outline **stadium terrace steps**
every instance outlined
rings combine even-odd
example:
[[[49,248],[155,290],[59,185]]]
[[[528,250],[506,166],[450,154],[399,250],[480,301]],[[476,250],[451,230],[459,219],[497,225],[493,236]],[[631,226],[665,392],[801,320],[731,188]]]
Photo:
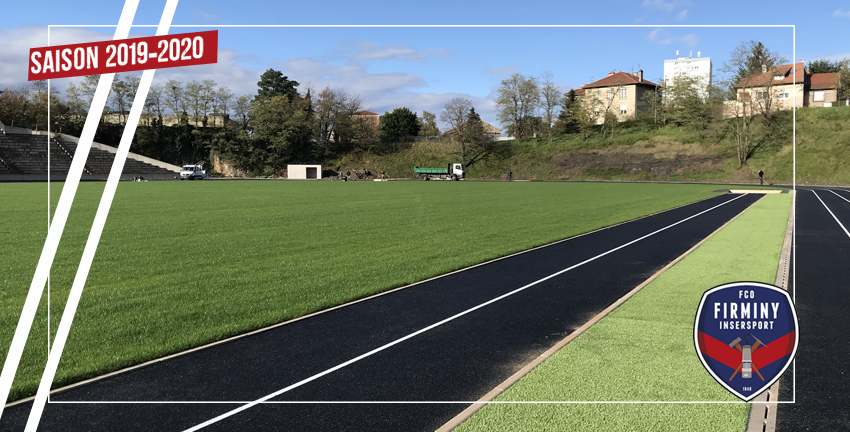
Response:
[[[18,174],[18,171],[11,162],[11,160],[0,148],[0,175],[5,174]]]
[[[22,134],[0,134],[0,175],[5,174],[43,175],[47,173],[48,161],[48,144],[50,151],[49,165],[51,174],[62,175],[67,175],[77,146],[69,140],[50,138],[48,142],[46,135]],[[109,174],[115,155],[107,151],[96,148],[92,148],[86,161],[83,173],[103,177]],[[123,171],[123,175],[139,175],[174,176],[175,172],[134,159],[127,158]]]

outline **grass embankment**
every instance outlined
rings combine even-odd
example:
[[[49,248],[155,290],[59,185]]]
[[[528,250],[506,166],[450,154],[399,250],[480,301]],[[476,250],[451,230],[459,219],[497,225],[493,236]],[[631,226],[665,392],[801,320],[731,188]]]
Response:
[[[845,185],[850,184],[850,106],[819,109],[806,109],[797,111],[797,123],[796,134],[797,140],[796,159],[797,180],[798,184],[838,184]],[[791,165],[791,155],[787,154],[785,158],[787,164]],[[791,149],[784,149],[788,154]]]
[[[734,140],[730,133],[722,134],[722,127],[716,126],[706,131],[699,131],[686,127],[649,130],[642,126],[624,124],[612,138],[600,139],[596,133],[585,141],[577,134],[557,136],[551,146],[546,138],[518,141],[499,142],[499,153],[469,168],[469,177],[497,178],[511,170],[519,178],[584,180],[589,179],[694,181],[742,183],[758,183],[758,170],[764,170],[768,183],[791,184],[793,172],[793,148],[792,144],[793,116],[791,110],[778,113],[769,137],[760,142],[760,147],[744,167],[738,168]],[[850,184],[850,111],[850,107],[808,108],[797,110],[797,174],[799,183]],[[445,142],[408,143],[403,150],[385,155],[353,155],[341,159],[342,170],[368,168],[375,172],[386,171],[391,177],[413,177],[413,166],[440,167],[449,162],[460,162],[455,143]]]
[[[702,366],[694,350],[693,327],[695,312],[704,291],[720,284],[744,280],[774,283],[792,195],[783,194],[766,196],[734,221],[615,310],[527,375],[496,399],[504,401],[734,401],[739,400],[714,381]],[[486,406],[458,428],[458,432],[555,430],[560,431],[611,430],[636,431],[743,431],[748,416],[749,404],[492,404]]]
[[[716,185],[426,182],[346,182],[217,181],[120,183],[56,378],[59,386],[278,322],[511,253],[715,195]],[[5,242],[0,251],[0,350],[7,351],[46,236],[46,183],[34,184],[0,184],[0,236]],[[82,183],[79,188],[52,270],[51,323],[55,330],[80,259],[104,183]],[[43,298],[11,396],[13,400],[34,393],[46,356],[46,302]],[[51,198],[57,203],[62,185],[54,183]]]

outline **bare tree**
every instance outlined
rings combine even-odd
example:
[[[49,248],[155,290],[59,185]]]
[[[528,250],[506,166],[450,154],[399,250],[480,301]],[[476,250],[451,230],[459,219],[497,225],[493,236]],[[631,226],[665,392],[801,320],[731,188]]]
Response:
[[[846,58],[840,62],[839,77],[838,95],[837,95],[839,103],[842,99],[846,105],[850,105],[850,58]]]
[[[184,95],[186,105],[190,111],[193,118],[194,124],[197,128],[202,115],[205,115],[205,105],[206,103],[203,88],[203,84],[195,80],[193,80],[186,85]]]
[[[100,75],[86,75],[83,79],[79,86],[80,95],[87,97],[83,101],[85,104],[85,106],[90,106],[99,81]]]
[[[573,117],[579,130],[582,135],[582,139],[585,140],[589,137],[594,127],[597,123],[598,109],[596,106],[596,102],[590,99],[590,92],[588,89],[581,98],[573,102],[575,106],[573,109]]]
[[[763,114],[763,126],[769,126],[775,107],[774,98],[778,98],[773,89],[774,74],[779,71],[774,67],[787,59],[772,53],[759,42],[751,41],[741,43],[733,52],[729,60],[723,64],[721,71],[732,75],[726,84],[733,91],[730,116],[728,125],[735,139],[736,149],[739,169],[757,151],[761,144],[761,132],[754,122],[756,114]]]
[[[38,80],[33,82],[29,89],[29,95],[32,100],[37,100],[40,94],[43,94],[47,92],[48,85],[46,80]]]
[[[72,82],[71,82],[66,89],[66,99],[69,109],[71,117],[77,118],[85,115],[85,111],[83,97],[81,89]]]
[[[759,88],[755,90],[755,100],[754,102],[757,113],[761,114],[765,126],[769,127],[773,120],[774,114],[779,110],[779,93],[780,89],[776,87],[776,81],[784,78],[783,72],[774,67],[769,70],[765,66],[764,72],[761,76],[763,79],[763,85]],[[791,72],[793,79],[793,64]]]
[[[251,103],[253,98],[252,95],[244,95],[237,98],[234,107],[234,111],[240,122],[242,123],[243,129],[247,131],[252,110],[252,106]]]
[[[181,113],[186,111],[184,96],[184,90],[182,86],[182,82],[170,78],[165,85],[165,95],[166,105],[172,112],[175,116],[179,117]]]
[[[553,74],[550,72],[545,72],[540,79],[540,106],[543,112],[543,117],[548,136],[549,145],[551,146],[552,142],[552,131],[554,123],[558,116],[557,111],[561,101],[561,94],[553,80]]]
[[[122,125],[126,123],[126,111],[131,103],[131,94],[135,92],[130,89],[127,82],[121,79],[120,74],[115,74],[111,89],[110,100],[115,111],[117,112],[119,121]]]
[[[162,85],[156,84],[150,87],[145,104],[145,112],[150,117],[156,116],[162,123],[164,111],[166,107],[165,102],[165,93]]]
[[[507,124],[509,128],[515,131],[517,139],[528,136],[531,128],[526,124],[537,108],[540,98],[540,94],[537,79],[533,77],[527,77],[518,73],[514,73],[508,78],[502,81],[499,90],[499,95],[496,100],[496,108],[499,121],[503,124]]]
[[[137,75],[126,75],[124,78],[124,82],[127,87],[128,91],[127,98],[128,96],[127,104],[127,108],[130,109],[135,98],[136,93],[138,89],[141,79],[141,77]]]
[[[619,116],[610,111],[616,100],[622,99],[622,90],[628,91],[627,82],[624,78],[618,77],[614,84],[604,87],[592,88],[586,89],[584,99],[587,109],[591,111],[596,119],[596,123],[602,125],[600,132],[603,139],[609,136],[613,137],[620,120]]]
[[[234,94],[229,88],[222,86],[217,89],[214,96],[216,100],[217,110],[214,114],[218,114],[222,116],[223,121],[226,122],[229,117],[229,113],[233,103]]]
[[[469,117],[472,107],[472,100],[461,98],[455,98],[446,104],[440,118],[442,122],[447,124],[453,129],[452,138],[458,142],[460,146],[460,150],[461,162],[464,167],[466,166],[466,156],[468,141],[468,135],[466,130]]]
[[[34,123],[36,131],[42,127],[47,128],[48,120],[56,126],[60,116],[52,116],[48,119],[48,109],[56,110],[59,93],[55,86],[48,91],[47,81],[43,80],[38,81],[34,81],[26,93],[26,97],[29,101],[29,105],[27,112],[31,123]]]
[[[666,124],[666,117],[664,101],[663,99],[666,94],[666,87],[663,85],[655,87],[652,91],[645,91],[642,96],[640,101],[635,102],[640,105],[640,109],[636,109],[636,114],[641,113],[641,118],[645,123],[650,124],[654,127],[662,130]],[[664,83],[664,79],[659,79],[658,82]]]
[[[215,90],[217,85],[215,81],[211,79],[206,79],[201,83],[200,92],[200,98],[201,110],[203,118],[202,124],[206,128],[208,116],[212,111],[213,115],[217,109],[217,100],[215,97]]]

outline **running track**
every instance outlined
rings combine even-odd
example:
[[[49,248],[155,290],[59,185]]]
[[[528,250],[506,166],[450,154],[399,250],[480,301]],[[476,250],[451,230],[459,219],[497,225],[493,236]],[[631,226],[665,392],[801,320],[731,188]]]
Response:
[[[840,221],[846,229],[850,229],[850,190],[817,188],[810,190],[798,190],[796,204],[796,243],[794,251],[796,262],[796,306],[800,330],[799,346],[796,356],[796,404],[780,404],[777,411],[777,432],[806,431],[850,431],[850,237],[836,220]],[[792,375],[788,369],[780,384],[780,401],[794,400]]]
[[[262,403],[234,413],[248,402],[272,395],[269,401],[474,401],[756,201],[760,196],[727,194],[483,265],[242,338],[102,379],[53,395],[42,416],[39,430],[86,431],[184,431],[224,415],[201,430],[394,431],[433,431],[469,405],[448,403],[302,404]],[[1,430],[23,430],[31,406],[30,402],[7,408],[0,423]],[[136,403],[130,401],[232,401],[241,403]],[[316,378],[285,392],[280,391],[312,377]],[[350,361],[382,347],[386,348],[354,362]],[[129,403],[79,403],[89,401],[124,401]],[[434,325],[469,310],[468,314]],[[507,297],[484,304],[514,291]]]

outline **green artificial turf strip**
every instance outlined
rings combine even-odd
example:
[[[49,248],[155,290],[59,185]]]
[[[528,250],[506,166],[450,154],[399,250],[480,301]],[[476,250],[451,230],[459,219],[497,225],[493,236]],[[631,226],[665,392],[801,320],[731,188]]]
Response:
[[[482,182],[342,182],[214,181],[210,182],[128,182],[120,183],[53,386],[63,385],[296,317],[528,248],[716,195],[717,185]],[[0,236],[0,349],[5,357],[46,236],[46,183],[14,184],[0,184]],[[55,331],[84,247],[104,183],[81,183],[51,272],[51,329]],[[47,316],[45,294],[16,378],[10,401],[34,393],[46,358]],[[53,184],[51,199],[57,203],[63,184]]]
[[[705,370],[695,353],[693,331],[695,314],[703,292],[717,285],[738,281],[756,281],[774,283],[792,196],[768,194],[738,218],[603,319],[528,374],[496,399],[500,401],[735,401],[739,400],[717,383]],[[649,431],[743,431],[747,420],[749,404],[492,404],[486,406],[459,427],[458,432],[505,431],[574,431],[597,430]]]

